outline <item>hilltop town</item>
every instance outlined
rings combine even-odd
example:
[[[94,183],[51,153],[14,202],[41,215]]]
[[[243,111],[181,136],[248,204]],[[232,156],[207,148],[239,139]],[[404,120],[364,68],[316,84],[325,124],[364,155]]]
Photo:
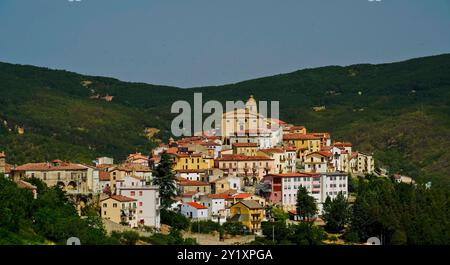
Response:
[[[280,120],[265,117],[259,113],[256,100],[251,96],[247,101],[244,109],[227,112],[222,115],[223,131],[219,137],[211,133],[177,139],[170,138],[169,142],[161,144],[148,154],[132,153],[121,163],[115,163],[114,159],[109,157],[99,157],[90,165],[69,162],[56,159],[50,162],[30,163],[14,166],[6,163],[6,153],[0,153],[0,172],[17,183],[19,187],[32,190],[35,199],[38,195],[37,187],[28,182],[27,179],[38,178],[50,187],[58,186],[76,203],[78,212],[89,204],[95,204],[104,222],[128,229],[147,227],[157,231],[161,231],[161,204],[160,187],[154,184],[154,171],[160,164],[162,155],[169,155],[173,164],[172,172],[175,176],[176,195],[169,210],[184,216],[192,221],[211,221],[221,225],[228,223],[240,223],[249,233],[260,235],[262,231],[261,223],[272,219],[271,212],[274,207],[286,213],[293,222],[303,221],[304,217],[296,212],[299,208],[297,199],[299,188],[305,188],[309,196],[313,197],[318,211],[313,217],[320,224],[324,203],[328,200],[334,200],[339,194],[349,200],[349,182],[352,177],[374,174],[375,166],[372,155],[354,149],[350,142],[335,142],[329,132],[311,132],[304,126],[290,124]],[[404,176],[397,176],[396,181],[411,183],[411,179]]]

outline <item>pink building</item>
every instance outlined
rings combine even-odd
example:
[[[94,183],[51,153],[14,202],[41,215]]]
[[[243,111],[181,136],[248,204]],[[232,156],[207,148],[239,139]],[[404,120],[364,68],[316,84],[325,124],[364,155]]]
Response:
[[[321,201],[321,195],[320,174],[310,173],[283,173],[281,174],[269,174],[265,176],[263,182],[264,182],[266,199],[269,203],[275,204],[283,207],[283,208],[288,210],[295,209],[297,194],[299,187],[302,186],[306,188],[310,195],[316,199],[316,201]]]

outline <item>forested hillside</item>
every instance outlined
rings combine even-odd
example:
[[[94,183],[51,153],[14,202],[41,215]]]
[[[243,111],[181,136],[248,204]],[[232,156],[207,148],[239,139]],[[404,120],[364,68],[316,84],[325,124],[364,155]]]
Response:
[[[113,156],[117,159],[124,159],[127,153],[136,151],[147,152],[156,142],[155,138],[168,139],[171,119],[170,108],[174,101],[182,99],[193,101],[193,92],[203,92],[203,100],[246,100],[252,93],[257,100],[280,100],[281,119],[291,123],[301,124],[314,131],[330,131],[336,140],[351,140],[360,151],[374,152],[378,164],[388,168],[393,172],[408,174],[420,180],[431,180],[435,183],[450,185],[450,152],[447,147],[450,143],[450,55],[446,54],[396,63],[373,65],[332,66],[305,70],[221,86],[185,89],[136,83],[123,82],[110,78],[86,76],[58,70],[0,63],[0,149],[7,151],[9,163],[49,160],[56,158],[84,162],[88,162],[100,155]],[[162,130],[149,140],[144,134],[144,128],[157,128]],[[326,106],[323,111],[313,111],[315,106]],[[24,134],[19,134],[20,128],[24,128]]]

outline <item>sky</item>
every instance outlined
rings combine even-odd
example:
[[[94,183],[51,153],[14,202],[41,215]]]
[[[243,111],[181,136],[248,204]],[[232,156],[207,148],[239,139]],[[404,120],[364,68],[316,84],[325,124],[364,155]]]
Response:
[[[84,74],[115,77],[122,80],[185,87],[225,84],[307,68],[330,65],[348,65],[358,63],[383,63],[450,52],[450,0],[382,0],[378,2],[367,0],[83,0],[79,2],[67,0],[0,0],[0,61],[5,62],[41,66],[72,71]]]

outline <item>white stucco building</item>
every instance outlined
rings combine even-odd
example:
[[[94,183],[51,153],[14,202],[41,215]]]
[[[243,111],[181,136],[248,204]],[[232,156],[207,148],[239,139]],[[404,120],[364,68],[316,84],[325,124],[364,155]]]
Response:
[[[137,200],[137,209],[136,213],[137,219],[138,224],[157,228],[158,230],[160,227],[160,203],[159,188],[155,186],[146,185],[145,180],[141,178],[133,176],[125,176],[123,180],[117,181],[117,194],[133,198]]]

